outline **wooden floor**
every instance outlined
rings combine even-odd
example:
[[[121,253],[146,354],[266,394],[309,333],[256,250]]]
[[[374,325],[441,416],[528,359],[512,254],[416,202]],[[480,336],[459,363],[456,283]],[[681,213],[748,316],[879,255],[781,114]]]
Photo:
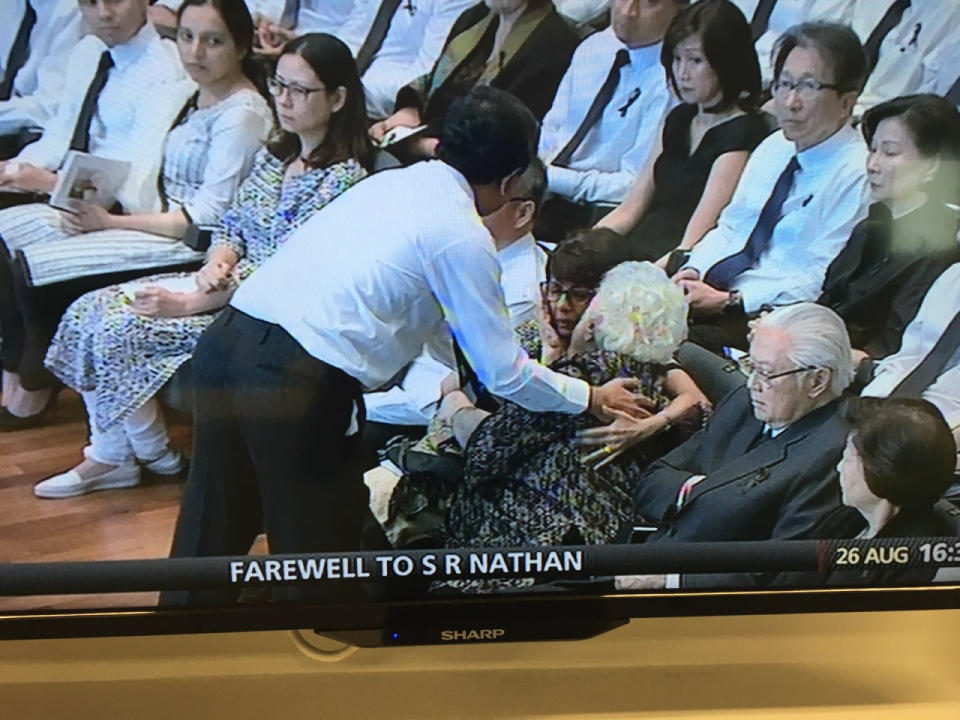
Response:
[[[81,450],[86,443],[87,430],[82,402],[76,393],[63,391],[45,427],[14,432],[0,432],[0,562],[24,562],[159,558],[168,555],[183,485],[183,477],[163,477],[144,474],[141,485],[131,489],[106,491],[72,499],[40,500],[32,494],[34,483],[70,468],[82,459]],[[155,592],[89,597],[0,598],[0,610],[21,610],[43,608],[85,608],[154,605],[156,596]],[[181,420],[172,420],[169,429],[173,445],[187,454],[191,429]]]

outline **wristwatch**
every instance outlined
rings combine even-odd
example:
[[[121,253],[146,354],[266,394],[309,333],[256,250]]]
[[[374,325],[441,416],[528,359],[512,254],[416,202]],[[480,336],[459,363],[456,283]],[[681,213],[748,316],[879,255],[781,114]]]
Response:
[[[728,292],[728,298],[723,310],[742,309],[743,303],[742,293],[738,290],[732,290]]]

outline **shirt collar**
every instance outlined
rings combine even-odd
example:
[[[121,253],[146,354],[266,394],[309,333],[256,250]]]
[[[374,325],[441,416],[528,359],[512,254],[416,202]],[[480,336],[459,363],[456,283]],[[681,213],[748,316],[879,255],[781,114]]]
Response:
[[[662,43],[657,43],[632,49],[627,48],[630,60],[630,65],[634,72],[639,72],[655,65],[659,63]]]
[[[475,203],[475,196],[472,187],[463,174],[452,166],[440,160],[430,160],[420,163],[426,170],[435,168],[441,170],[449,175],[454,182],[463,190],[464,194],[470,198],[472,203]]]
[[[788,429],[789,425],[785,425],[778,428],[774,428],[764,422],[763,431],[764,433],[769,435],[771,438],[775,438],[787,429]]]
[[[533,236],[528,233],[497,252],[497,258],[502,263],[509,262],[516,259],[529,250],[535,243]]]
[[[149,45],[158,35],[152,24],[148,21],[135,35],[125,42],[114,46],[108,49],[116,67],[129,65],[138,59],[146,50]]]
[[[829,164],[836,161],[837,155],[843,147],[852,142],[862,141],[857,131],[848,124],[844,124],[837,132],[815,145],[797,153],[800,169],[804,171],[815,169]]]

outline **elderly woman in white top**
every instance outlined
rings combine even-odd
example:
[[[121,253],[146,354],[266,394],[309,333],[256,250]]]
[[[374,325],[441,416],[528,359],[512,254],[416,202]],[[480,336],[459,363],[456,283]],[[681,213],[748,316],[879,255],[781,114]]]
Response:
[[[2,429],[17,429],[38,423],[50,401],[50,377],[42,367],[44,352],[64,308],[84,292],[155,269],[170,269],[202,261],[203,253],[181,241],[191,226],[214,228],[247,173],[274,120],[250,57],[254,25],[243,0],[186,0],[179,9],[177,43],[180,59],[198,88],[183,108],[166,138],[160,183],[165,209],[157,213],[114,214],[92,203],[76,202],[71,213],[35,203],[0,211],[0,235],[14,261],[0,329],[4,338]]]

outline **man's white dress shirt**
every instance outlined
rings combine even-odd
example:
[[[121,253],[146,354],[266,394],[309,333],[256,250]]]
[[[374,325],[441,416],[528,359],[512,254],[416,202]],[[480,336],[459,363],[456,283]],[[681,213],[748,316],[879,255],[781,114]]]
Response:
[[[904,12],[900,21],[885,37],[880,46],[878,61],[858,102],[858,107],[861,111],[898,96],[936,91],[937,75],[934,57],[942,47],[955,47],[958,41],[957,32],[960,27],[960,3],[955,0],[915,0]],[[860,0],[857,4],[853,27],[864,43],[894,0]]]
[[[63,90],[68,57],[82,35],[82,23],[76,0],[30,0],[36,14],[36,21],[30,35],[30,54],[16,75],[10,100],[0,101],[0,134],[12,134],[23,128],[42,129],[54,113]],[[0,31],[0,78],[5,74],[5,65],[25,8],[25,0],[6,0],[18,10],[2,19]]]
[[[960,262],[946,269],[929,289],[915,317],[905,329],[900,349],[880,362],[875,371],[874,378],[862,391],[861,396],[885,397],[911,372],[916,368],[933,347],[954,317],[960,310]],[[956,430],[960,425],[960,350],[956,350],[937,379],[922,393],[922,397],[936,406],[940,410],[951,429]]]
[[[954,42],[942,43],[929,60],[929,68],[934,78],[934,86],[932,92],[944,96],[960,78],[960,43]]]
[[[852,24],[856,0],[777,0],[769,18],[767,30],[754,42],[760,64],[764,85],[769,84],[773,78],[774,59],[772,55],[776,42],[783,33],[793,26],[804,22],[815,21],[826,21],[847,24]],[[759,0],[732,0],[742,10],[748,22],[752,19]]]
[[[346,20],[354,6],[354,0],[300,0],[296,25],[294,29],[298,35],[314,32],[322,32],[336,35],[338,31]],[[275,23],[279,23],[284,9],[284,0],[246,0],[252,14],[260,14]]]
[[[425,352],[412,363],[401,384],[385,391],[368,393],[364,397],[367,417],[370,421],[402,425],[427,425],[435,412],[440,398],[440,384],[454,369],[438,361]],[[539,283],[545,279],[546,254],[537,244],[532,235],[528,234],[498,252],[497,257],[501,270],[500,281],[511,326],[516,327],[534,318],[539,304]]]
[[[131,171],[117,197],[127,212],[148,212],[159,208],[157,178],[162,156],[163,141],[174,119],[195,87],[182,68],[174,44],[159,37],[151,24],[147,22],[133,38],[109,49],[114,65],[100,94],[90,126],[89,152],[94,155],[132,161]],[[95,74],[102,52],[108,49],[95,35],[87,35],[76,45],[67,63],[64,91],[55,115],[49,120],[41,139],[23,149],[17,159],[54,171],[60,167],[69,148],[78,116],[89,85]]]
[[[443,46],[455,21],[463,12],[476,4],[476,0],[404,0],[396,10],[383,43],[362,78],[366,95],[368,112],[374,118],[381,118],[393,113],[397,93],[401,88],[430,71],[442,52]],[[336,34],[348,45],[356,57],[380,8],[381,0],[356,0],[354,8]]]
[[[304,223],[236,292],[230,305],[256,318],[282,326],[309,354],[355,377],[367,391],[381,388],[428,345],[433,355],[451,364],[449,334],[451,328],[479,379],[494,394],[536,411],[583,412],[589,404],[588,383],[555,373],[529,358],[518,344],[507,317],[494,245],[476,210],[472,188],[459,172],[440,161],[425,161],[406,168],[381,172],[359,183]]]
[[[647,159],[659,136],[664,118],[677,101],[669,89],[665,73],[660,63],[661,44],[628,50],[630,62],[621,68],[619,81],[614,94],[597,123],[592,127],[571,157],[567,167],[560,167],[550,164],[576,132],[609,73],[618,50],[626,49],[610,28],[587,38],[579,45],[559,86],[552,106],[544,118],[538,153],[548,167],[548,190],[575,202],[588,203],[618,203],[625,197]]]
[[[866,216],[869,203],[869,190],[866,180],[865,165],[867,150],[861,134],[847,125],[826,140],[799,153],[782,132],[776,132],[762,142],[749,159],[730,203],[720,215],[717,227],[707,233],[691,252],[686,265],[699,271],[701,278],[715,263],[743,249],[778,178],[795,154],[800,166],[766,249],[756,264],[736,277],[729,288],[741,291],[745,310],[752,313],[764,304],[781,305],[814,300],[819,296],[827,267],[847,242],[854,225]]]

